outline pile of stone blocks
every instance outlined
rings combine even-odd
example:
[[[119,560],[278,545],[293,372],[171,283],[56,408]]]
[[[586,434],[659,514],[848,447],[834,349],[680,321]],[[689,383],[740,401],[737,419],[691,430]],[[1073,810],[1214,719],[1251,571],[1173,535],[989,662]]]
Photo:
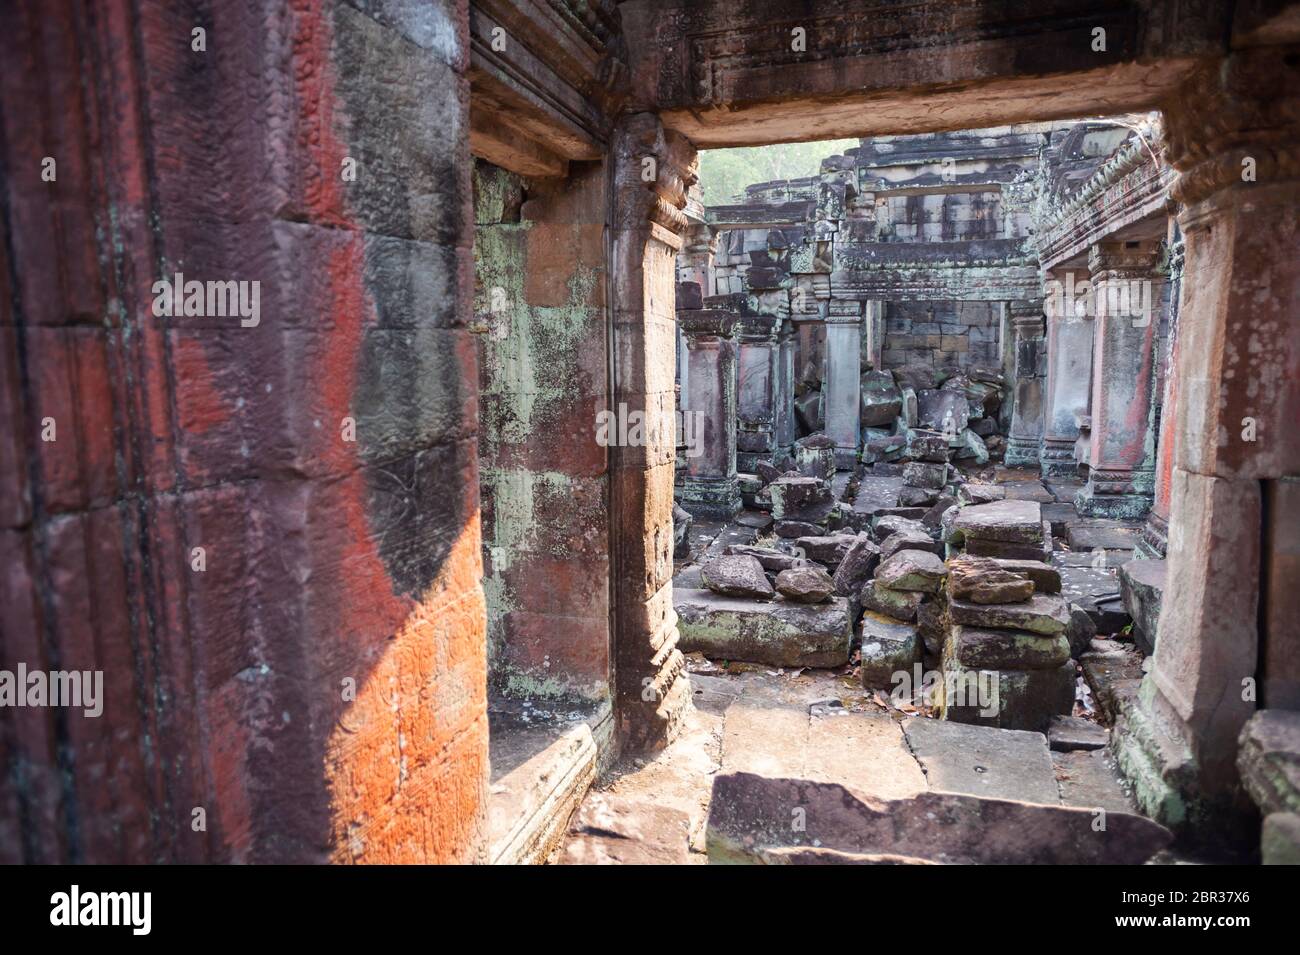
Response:
[[[955,374],[925,365],[907,365],[896,369],[866,371],[861,378],[862,461],[866,464],[924,461],[930,463],[958,462],[980,467],[1005,449],[1005,440],[998,432],[998,411],[1002,404],[1003,376],[999,370],[972,368]],[[941,439],[941,457],[933,457],[929,451],[917,452],[916,437]],[[935,489],[930,474],[928,479],[911,486],[920,491]],[[908,495],[919,499],[925,495],[915,493]]]
[[[940,555],[942,547],[922,522],[894,515],[876,518],[874,531],[878,540],[879,563],[872,577],[862,584],[858,598],[863,611],[859,628],[860,646],[860,677],[865,688],[872,689],[889,689],[895,686],[895,675],[900,672],[910,673],[914,664],[936,656],[941,643],[942,607],[939,599],[947,569]]]
[[[1036,501],[995,500],[952,509],[944,515],[943,535],[949,559],[944,598],[944,637],[941,660],[943,695],[940,718],[1045,733],[1054,715],[1067,715],[1072,711],[1075,689],[1072,636],[1079,625],[1062,595],[1059,572],[1050,565],[1051,537]]]
[[[1245,790],[1257,805],[1263,818],[1261,830],[1261,861],[1265,864],[1300,865],[1300,712],[1275,709],[1257,711],[1244,726],[1240,735],[1237,763]]]

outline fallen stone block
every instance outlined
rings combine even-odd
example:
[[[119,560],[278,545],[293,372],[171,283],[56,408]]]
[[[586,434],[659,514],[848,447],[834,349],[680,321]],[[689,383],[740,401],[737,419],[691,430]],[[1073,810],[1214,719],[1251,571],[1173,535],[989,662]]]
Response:
[[[957,494],[959,502],[965,505],[978,505],[1003,500],[1006,496],[1005,490],[1001,485],[987,484],[971,484],[967,483],[960,486]]]
[[[1004,500],[968,506],[959,511],[954,527],[954,543],[974,541],[1041,545],[1043,541],[1043,522],[1039,503],[1031,501]]]
[[[743,544],[733,544],[726,547],[725,554],[732,555],[751,556],[758,560],[765,571],[776,573],[806,565],[808,561],[793,554],[780,550]]]
[[[1007,570],[999,566],[993,559],[963,556],[950,560],[947,586],[949,595],[978,604],[990,604],[1022,602],[1030,599],[1035,591],[1035,584],[1028,576]]]
[[[801,549],[806,557],[825,565],[832,570],[840,565],[850,548],[857,540],[857,534],[839,534],[835,535],[819,535],[796,538],[795,546]]]
[[[948,440],[942,433],[912,429],[906,435],[906,457],[916,462],[940,463],[945,465],[948,461],[950,452]]]
[[[931,537],[927,531],[914,531],[909,529],[896,532],[884,539],[880,546],[882,562],[902,550],[923,550],[942,556],[943,545]]]
[[[920,488],[906,485],[899,491],[899,501],[900,505],[911,507],[919,507],[927,509],[937,500],[940,492],[936,489]]]
[[[917,608],[915,619],[918,633],[922,640],[926,654],[936,659],[940,656],[947,634],[946,608],[947,604],[944,592],[940,590],[936,595],[924,595]]]
[[[818,861],[825,861],[825,853],[924,860],[944,864],[1013,864],[1026,865],[1141,864],[1169,846],[1173,838],[1167,829],[1139,814],[1108,812],[1106,829],[1097,832],[1094,813],[1088,809],[932,791],[901,799],[877,799],[837,784],[742,773],[721,773],[714,777],[706,834],[709,861],[716,864],[753,864],[769,861],[773,849],[819,850]],[[793,808],[801,809],[802,826],[791,826]]]
[[[775,588],[783,597],[796,602],[810,604],[825,603],[834,594],[834,585],[828,573],[820,567],[803,567],[783,571],[778,574],[775,583]]]
[[[1092,619],[1099,633],[1106,634],[1117,633],[1129,624],[1131,619],[1124,608],[1117,570],[1113,568],[1081,567],[1062,567],[1059,571],[1062,582],[1062,594],[1069,602],[1082,608]]]
[[[1045,733],[1053,715],[1067,715],[1072,711],[1075,695],[1075,669],[1072,661],[1053,669],[1025,670],[995,670],[966,668],[945,654],[943,666],[944,699],[940,707],[940,718],[958,722]]]
[[[830,513],[835,501],[828,485],[818,478],[782,476],[767,486],[772,502],[772,515],[775,521],[798,521],[812,523],[822,523]]]
[[[1133,560],[1121,565],[1119,569],[1119,584],[1124,607],[1132,620],[1134,641],[1146,655],[1154,654],[1157,627],[1165,585],[1167,564],[1165,560]]]
[[[877,517],[873,522],[873,528],[877,541],[883,543],[890,535],[902,531],[913,531],[923,534],[927,533],[924,524],[917,520],[898,515],[889,514]]]
[[[969,415],[969,406],[964,393],[939,389],[923,389],[917,392],[917,422],[922,427],[938,431],[946,435],[956,435],[967,427]]]
[[[895,686],[894,675],[899,672],[910,672],[914,663],[921,658],[921,644],[915,626],[872,611],[865,611],[861,621],[860,676],[864,688],[888,690]]]
[[[959,443],[955,447],[953,455],[956,460],[973,462],[974,466],[981,467],[989,462],[990,456],[989,450],[985,442],[974,430],[966,428],[958,436]]]
[[[859,596],[859,600],[863,608],[895,618],[902,621],[914,621],[923,596],[920,592],[910,591],[894,591],[872,580],[864,586]]]
[[[691,515],[678,505],[674,503],[673,510],[674,558],[683,559],[689,557],[690,552],[689,539],[689,531],[693,519]]]
[[[943,561],[931,551],[905,549],[900,550],[881,562],[876,571],[875,580],[883,586],[895,590],[934,593],[939,590],[948,571]]]
[[[940,528],[944,515],[949,509],[956,508],[957,504],[956,498],[949,494],[941,494],[921,519],[921,523],[927,530],[932,532]]]
[[[874,370],[861,374],[861,424],[865,427],[884,427],[890,425],[902,410],[902,396],[892,375],[888,371]]]
[[[978,604],[949,597],[949,616],[954,623],[982,629],[999,629],[1020,630],[1043,635],[1052,636],[1063,633],[1069,623],[1068,603],[1060,595],[1035,594],[1028,601],[1012,604]]]
[[[1065,632],[1066,638],[1070,645],[1072,657],[1078,658],[1088,650],[1097,634],[1097,628],[1090,615],[1076,604],[1069,604],[1070,621]]]
[[[804,521],[784,520],[778,520],[773,523],[773,533],[778,537],[789,540],[810,536],[819,536],[824,534],[826,530],[825,525],[812,523]]]
[[[848,600],[837,596],[824,604],[809,605],[780,600],[765,604],[715,594],[706,590],[674,589],[674,606],[678,615],[679,649],[684,653],[698,651],[711,659],[724,659],[788,667],[837,667],[848,662],[852,632]]]
[[[903,476],[905,485],[910,487],[937,490],[942,489],[948,480],[948,465],[917,461],[912,461],[903,465]]]
[[[1039,560],[1033,560],[998,558],[991,558],[999,567],[1010,572],[1027,576],[1033,581],[1038,592],[1048,594],[1057,594],[1061,592],[1062,582],[1058,570],[1046,562]]]
[[[971,555],[1006,559],[1033,560],[1045,562],[1050,559],[1051,553],[1050,537],[1040,544],[1032,544],[968,539],[965,543],[965,552]]]
[[[949,634],[944,658],[953,658],[965,668],[995,670],[1034,670],[1059,668],[1070,659],[1070,646],[1064,635],[1048,636],[1021,631],[980,629],[966,626],[953,626]]]
[[[859,533],[853,543],[845,553],[834,574],[834,587],[837,595],[856,598],[863,586],[872,576],[879,561],[879,548],[866,533]]]
[[[708,589],[716,593],[729,596],[767,599],[774,596],[774,591],[765,574],[762,566],[756,558],[746,555],[721,555],[710,560],[701,568],[701,580]]]

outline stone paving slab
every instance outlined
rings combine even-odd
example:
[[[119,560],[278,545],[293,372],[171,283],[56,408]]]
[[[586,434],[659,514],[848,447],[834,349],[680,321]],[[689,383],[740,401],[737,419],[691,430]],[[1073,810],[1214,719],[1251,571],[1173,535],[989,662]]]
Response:
[[[1108,813],[1132,813],[1137,811],[1133,801],[1120,784],[1118,770],[1109,754],[1103,749],[1087,751],[1052,752],[1051,756],[1060,790],[1063,804],[1086,809],[1101,809]]]
[[[1062,595],[1068,602],[1079,605],[1095,623],[1099,634],[1119,633],[1131,620],[1123,605],[1117,566],[1103,568],[1083,567],[1059,567]]]
[[[903,728],[907,741],[925,774],[929,789],[1057,805],[1060,798],[1046,738],[1042,733],[1002,729],[929,719],[919,718],[906,721]]]

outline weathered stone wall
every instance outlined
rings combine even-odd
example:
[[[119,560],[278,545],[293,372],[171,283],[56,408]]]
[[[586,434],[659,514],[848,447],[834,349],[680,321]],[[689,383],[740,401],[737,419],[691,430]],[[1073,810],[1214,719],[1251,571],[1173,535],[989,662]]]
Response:
[[[604,220],[605,170],[602,163],[571,163],[568,179],[526,181],[480,160],[475,163],[475,315],[480,334],[480,455],[490,677],[494,689],[522,698],[610,698],[608,477],[606,449],[597,442],[597,415],[607,407]]]
[[[0,667],[103,670],[103,715],[59,708],[0,708],[0,859],[7,862],[296,861],[450,862],[479,859],[484,843],[488,759],[476,441],[476,374],[469,320],[470,207],[465,5],[449,1],[368,13],[348,3],[125,5],[84,6],[58,0],[10,8],[0,39],[4,241],[0,251],[0,559]],[[193,281],[260,281],[260,320],[253,326],[229,317],[156,318],[153,283],[178,271]],[[57,161],[57,179],[41,179],[45,156]],[[204,50],[193,49],[195,27],[204,28]]]
[[[911,363],[921,363],[937,367],[997,366],[1001,353],[999,334],[1001,307],[997,302],[886,302],[886,321],[882,366],[888,369]]]

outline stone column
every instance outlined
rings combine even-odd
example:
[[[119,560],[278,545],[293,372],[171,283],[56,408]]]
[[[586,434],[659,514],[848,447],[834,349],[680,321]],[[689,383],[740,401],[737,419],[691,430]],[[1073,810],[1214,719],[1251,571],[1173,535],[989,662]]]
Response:
[[[827,304],[826,314],[825,393],[825,434],[835,441],[836,466],[841,469],[851,469],[856,465],[860,436],[862,302],[831,299]]]
[[[675,340],[675,258],[681,247],[687,187],[696,179],[696,153],[688,140],[664,128],[652,113],[623,115],[613,131],[608,167],[612,182],[610,289],[613,324],[614,378],[611,400],[662,424],[675,416],[672,358]],[[673,507],[675,428],[658,426],[634,446],[610,447],[610,504],[612,545],[613,639],[617,741],[625,752],[663,747],[674,736],[689,700],[689,686],[678,644],[672,596]]]
[[[1101,242],[1091,248],[1089,258],[1095,314],[1091,416],[1091,457],[1088,483],[1076,496],[1076,507],[1080,515],[1125,519],[1141,519],[1150,507],[1154,484],[1155,437],[1152,430],[1152,405],[1156,372],[1155,353],[1163,275],[1156,272],[1160,248],[1158,242],[1116,242]]]
[[[1040,302],[1017,301],[1008,304],[1009,321],[1013,338],[1015,379],[1014,384],[1014,407],[1004,462],[1007,467],[1037,467],[1039,459],[1039,448],[1043,430],[1043,384],[1045,360],[1043,308]]]
[[[775,413],[774,456],[788,452],[797,438],[797,427],[794,411],[796,344],[793,323],[788,317],[780,322],[778,333],[778,349],[775,394]]]
[[[714,261],[717,245],[717,231],[701,220],[688,216],[688,225],[683,237],[684,245],[677,259],[677,282],[693,282],[698,284],[702,298],[717,294],[714,273]]]
[[[737,344],[735,336],[739,319],[734,313],[714,308],[678,312],[679,324],[687,338],[690,390],[686,404],[693,419],[693,428],[698,437],[694,451],[688,450],[686,472],[682,480],[679,504],[694,516],[713,519],[730,520],[740,510],[741,503],[737,482]]]
[[[881,370],[883,345],[885,332],[885,301],[869,300],[864,303],[862,354],[862,369]]]
[[[1171,192],[1184,207],[1178,218],[1185,239],[1185,281],[1181,284],[1167,581],[1152,668],[1111,742],[1144,810],[1196,842],[1258,837],[1258,829],[1233,825],[1250,819],[1236,765],[1238,735],[1256,706],[1258,689],[1268,678],[1259,661],[1281,659],[1300,650],[1294,618],[1275,613],[1273,588],[1261,609],[1262,585],[1280,565],[1274,544],[1276,491],[1300,474],[1300,377],[1294,371],[1300,361],[1300,264],[1296,257],[1300,204],[1300,47],[1242,49],[1194,74],[1164,107],[1168,156],[1179,173]],[[1284,590],[1295,593],[1294,576]]]
[[[1175,224],[1167,264],[1169,288],[1163,390],[1159,418],[1159,433],[1156,456],[1154,498],[1140,535],[1137,549],[1140,556],[1164,558],[1167,548],[1168,523],[1172,496],[1172,481],[1179,389],[1176,371],[1178,348],[1178,321],[1185,248],[1182,238]]]
[[[780,352],[779,340],[782,317],[773,315],[747,315],[740,318],[738,325],[738,383],[736,391],[736,468],[753,473],[759,460],[771,461],[777,444],[775,436],[778,399]]]
[[[1064,268],[1049,269],[1045,276],[1045,296],[1047,365],[1044,428],[1040,458],[1042,477],[1073,477],[1079,472],[1075,456],[1075,444],[1080,434],[1076,416],[1088,411],[1092,363],[1094,316],[1086,312],[1079,297],[1086,288],[1089,277],[1086,268]]]

